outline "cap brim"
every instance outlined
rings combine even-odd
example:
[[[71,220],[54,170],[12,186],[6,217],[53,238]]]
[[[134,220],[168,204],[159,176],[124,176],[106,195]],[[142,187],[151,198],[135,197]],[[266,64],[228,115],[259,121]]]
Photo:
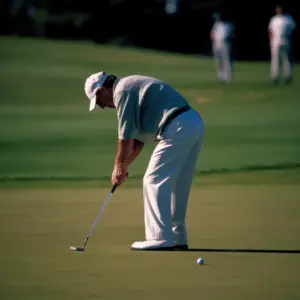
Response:
[[[90,101],[89,111],[95,110],[94,109],[96,105],[96,94]]]
[[[89,111],[95,110],[94,109],[96,105],[96,101],[97,97],[96,96],[97,92],[101,86],[97,86],[99,87],[96,87],[93,93],[92,97],[90,101]]]

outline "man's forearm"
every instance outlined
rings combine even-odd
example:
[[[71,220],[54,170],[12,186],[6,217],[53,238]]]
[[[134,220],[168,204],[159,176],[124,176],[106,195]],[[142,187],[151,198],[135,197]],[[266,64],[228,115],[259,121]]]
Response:
[[[132,139],[128,140],[118,140],[118,150],[115,161],[115,165],[129,165],[128,162],[129,158],[132,156],[133,150],[133,146],[134,140]]]
[[[273,38],[273,34],[272,31],[269,31],[269,39],[271,42]]]
[[[132,163],[140,153],[142,150],[144,146],[144,143],[135,139],[133,142],[132,152],[128,160],[128,165]]]

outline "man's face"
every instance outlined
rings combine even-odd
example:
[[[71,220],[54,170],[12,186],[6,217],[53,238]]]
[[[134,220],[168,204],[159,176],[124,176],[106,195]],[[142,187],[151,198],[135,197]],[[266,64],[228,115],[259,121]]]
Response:
[[[111,108],[115,108],[115,106],[113,102],[113,96],[112,89],[108,89],[104,87],[102,87],[97,91],[96,96],[96,104],[103,109],[106,107]]]
[[[275,10],[277,14],[281,14],[282,12],[282,7],[278,5],[277,5]]]

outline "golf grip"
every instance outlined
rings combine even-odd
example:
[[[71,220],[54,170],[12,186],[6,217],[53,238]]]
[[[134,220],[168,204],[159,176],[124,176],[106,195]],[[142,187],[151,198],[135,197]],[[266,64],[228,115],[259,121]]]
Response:
[[[116,184],[112,187],[111,192],[112,193],[114,193],[115,189],[117,188],[117,184]]]

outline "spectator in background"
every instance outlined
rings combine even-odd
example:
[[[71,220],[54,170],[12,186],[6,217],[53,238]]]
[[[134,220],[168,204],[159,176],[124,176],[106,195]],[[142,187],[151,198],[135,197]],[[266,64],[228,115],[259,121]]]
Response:
[[[283,67],[284,77],[284,81],[289,84],[292,80],[293,75],[292,72],[292,66],[291,43],[291,37],[294,30],[296,26],[294,19],[290,15],[286,13],[281,5],[277,5],[275,10],[277,14],[271,18],[268,29],[269,31],[269,35],[271,55],[271,77],[274,84],[279,83],[279,76],[280,62]]]
[[[216,63],[217,75],[218,79],[222,82],[229,83],[232,81],[232,76],[233,70],[232,66],[233,62],[232,57],[232,40],[235,36],[233,24],[225,19],[220,13],[215,13],[214,16],[215,21],[210,34],[211,39],[212,43],[212,47],[214,58]]]
[[[169,15],[173,15],[173,14],[177,13],[179,4],[179,0],[165,0],[165,13]]]

